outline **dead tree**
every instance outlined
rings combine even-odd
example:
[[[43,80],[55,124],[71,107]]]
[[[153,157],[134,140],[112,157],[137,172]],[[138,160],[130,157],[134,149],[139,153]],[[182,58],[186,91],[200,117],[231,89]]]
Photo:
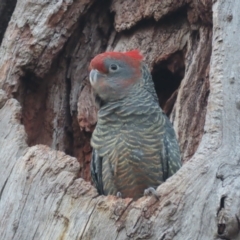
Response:
[[[239,55],[240,2],[236,0],[231,1],[217,0],[171,0],[127,1],[67,0],[50,1],[46,0],[0,0],[0,137],[0,237],[5,240],[46,239],[155,239],[164,240],[227,239],[236,240],[240,238],[240,200],[239,194],[240,146],[240,83],[238,79],[240,74]],[[96,54],[109,50],[124,51],[138,48],[143,54],[152,74],[160,104],[173,122],[180,144],[184,166],[172,177],[158,187],[159,201],[152,197],[143,197],[136,201],[129,199],[118,199],[113,196],[98,196],[96,189],[90,185],[89,163],[91,155],[90,138],[96,122],[97,111],[91,96],[91,90],[88,79],[88,63]]]

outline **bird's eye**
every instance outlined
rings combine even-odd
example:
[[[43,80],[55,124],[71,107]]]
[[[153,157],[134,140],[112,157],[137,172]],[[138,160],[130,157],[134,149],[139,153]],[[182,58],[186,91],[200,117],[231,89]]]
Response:
[[[119,67],[115,64],[111,64],[110,67],[111,72],[112,71],[116,71],[118,68]]]

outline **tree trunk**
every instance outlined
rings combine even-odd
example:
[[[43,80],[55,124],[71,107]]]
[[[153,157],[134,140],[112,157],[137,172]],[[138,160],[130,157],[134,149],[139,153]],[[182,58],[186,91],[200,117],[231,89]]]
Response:
[[[240,199],[238,190],[240,181],[239,173],[240,143],[240,84],[237,80],[240,73],[238,51],[240,47],[238,32],[240,25],[240,2],[236,0],[231,1],[217,0],[212,2],[208,0],[133,1],[62,0],[56,1],[36,0],[24,0],[12,1],[0,0],[0,44],[0,160],[2,167],[0,171],[0,235],[2,239],[92,239],[156,239],[160,240],[227,239],[235,240],[240,239]],[[123,199],[112,196],[98,196],[96,189],[90,183],[89,163],[91,156],[90,137],[96,123],[97,110],[93,102],[88,76],[88,63],[95,55],[106,50],[124,51],[137,48],[141,51],[151,71],[161,106],[171,119],[178,136],[184,165],[175,175],[157,188],[161,200],[150,197],[143,197],[136,201],[129,198]]]

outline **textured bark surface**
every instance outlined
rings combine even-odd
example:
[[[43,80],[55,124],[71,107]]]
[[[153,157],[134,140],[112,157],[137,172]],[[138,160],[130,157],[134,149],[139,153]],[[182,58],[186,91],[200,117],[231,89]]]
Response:
[[[238,50],[240,45],[237,33],[240,25],[240,4],[237,0],[231,1],[218,0],[213,2],[209,0],[133,1],[129,0],[123,1],[118,0],[108,1],[80,0],[44,1],[18,0],[0,47],[0,132],[0,218],[0,232],[3,239],[155,239],[163,240],[178,239],[239,239],[240,224],[239,197],[239,166],[240,84],[237,78],[240,74]],[[96,122],[97,109],[94,105],[88,80],[88,65],[91,58],[102,51],[111,50],[125,51],[136,48],[140,50],[151,70],[160,104],[172,120],[179,139],[184,165],[179,172],[158,187],[159,201],[152,197],[144,197],[135,202],[130,199],[118,199],[113,196],[98,196],[95,189],[90,184],[89,164],[91,155],[90,138]],[[0,1],[0,13],[5,9],[11,9],[6,15],[0,14],[0,23],[7,23],[15,2]],[[5,29],[3,24],[0,30],[0,38]]]

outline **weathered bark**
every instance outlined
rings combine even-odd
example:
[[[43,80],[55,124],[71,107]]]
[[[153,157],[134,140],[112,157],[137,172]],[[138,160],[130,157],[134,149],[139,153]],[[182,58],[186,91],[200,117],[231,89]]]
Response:
[[[210,0],[134,1],[130,0],[122,1],[118,0],[108,1],[81,0],[43,1],[18,0],[17,4],[6,31],[0,49],[0,102],[0,160],[1,164],[0,187],[0,232],[3,239],[175,239],[239,239],[240,224],[239,195],[238,189],[239,181],[240,100],[239,94],[240,84],[237,80],[240,73],[238,50],[240,46],[237,35],[240,24],[240,3],[236,0],[230,2],[219,0],[212,4]],[[89,141],[96,122],[97,111],[91,96],[91,90],[88,80],[88,64],[91,58],[98,53],[107,50],[117,50],[121,51],[139,48],[152,72],[160,104],[171,118],[179,139],[184,165],[180,170],[157,189],[161,197],[159,201],[152,197],[144,197],[135,202],[130,199],[118,199],[113,196],[98,196],[95,189],[90,185],[89,164],[91,153]],[[0,14],[0,22],[5,21]]]

